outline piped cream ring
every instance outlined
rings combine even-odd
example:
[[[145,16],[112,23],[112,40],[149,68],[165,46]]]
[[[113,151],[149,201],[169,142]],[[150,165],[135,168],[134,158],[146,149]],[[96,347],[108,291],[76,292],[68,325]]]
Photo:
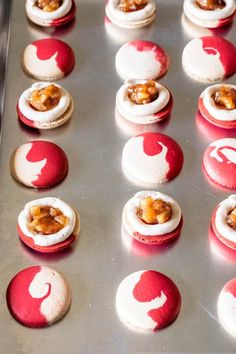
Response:
[[[76,215],[74,211],[68,204],[61,200],[57,198],[53,197],[47,197],[32,201],[26,204],[24,208],[20,213],[18,217],[18,224],[24,235],[33,239],[35,244],[41,246],[49,246],[54,245],[63,241],[67,239],[73,233],[76,223]],[[34,234],[29,230],[28,225],[30,222],[30,208],[33,206],[48,206],[46,205],[56,208],[60,209],[63,214],[68,218],[68,224],[58,232],[53,234],[47,235]]]
[[[25,8],[28,17],[35,17],[41,20],[52,21],[60,18],[66,15],[70,10],[72,6],[72,0],[63,0],[62,5],[57,9],[55,11],[49,12],[44,11],[36,6],[36,0],[26,0]]]
[[[132,235],[134,231],[142,235],[148,236],[163,235],[169,233],[177,228],[180,222],[181,218],[181,210],[179,204],[172,198],[167,195],[161,193],[156,191],[142,191],[135,194],[134,197],[129,200],[124,207],[122,220],[125,227],[128,233]],[[146,197],[150,197],[155,200],[160,199],[166,202],[171,203],[172,211],[171,219],[164,223],[160,224],[149,225],[142,221],[137,215],[137,211],[139,207],[141,201]]]
[[[34,90],[39,90],[48,86],[52,83],[42,82],[37,82],[32,85],[32,87],[23,92],[20,97],[18,104],[20,112],[28,119],[35,122],[45,123],[49,123],[54,121],[63,115],[67,110],[70,104],[71,99],[69,93],[63,88],[59,85],[54,83],[52,84],[60,88],[61,96],[58,105],[51,109],[47,111],[41,112],[36,110],[32,108],[30,104],[29,99],[31,95]]]
[[[203,99],[203,103],[206,109],[212,117],[218,120],[225,121],[231,121],[236,120],[236,109],[231,110],[223,109],[219,109],[215,103],[214,99],[211,96],[223,86],[225,85],[219,84],[218,84],[209,87],[205,89],[201,95]],[[236,85],[228,84],[226,85],[236,90]]]
[[[185,14],[189,17],[194,18],[199,21],[216,21],[224,19],[232,15],[236,9],[236,7],[235,0],[224,0],[224,1],[226,5],[225,7],[221,9],[211,10],[206,10],[202,9],[197,5],[196,0],[185,0],[184,3],[184,10]]]
[[[235,243],[236,239],[236,231],[234,230],[227,224],[226,219],[228,213],[233,210],[236,206],[236,194],[232,194],[234,195],[231,195],[226,199],[220,203],[215,215],[215,226],[218,232],[226,239],[230,241]]]

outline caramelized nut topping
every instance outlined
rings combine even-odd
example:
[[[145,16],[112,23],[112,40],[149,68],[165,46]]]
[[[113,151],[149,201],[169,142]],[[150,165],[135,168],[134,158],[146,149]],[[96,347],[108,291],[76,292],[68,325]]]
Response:
[[[159,94],[156,85],[155,81],[151,80],[149,80],[144,84],[137,84],[128,87],[128,96],[131,102],[141,105],[142,104],[146,104],[156,100]]]
[[[219,91],[215,92],[212,96],[212,97],[214,100],[216,105],[219,109],[223,109],[232,110],[236,108],[236,90],[227,86],[222,86]]]
[[[34,234],[46,235],[53,234],[59,231],[63,228],[68,224],[68,218],[62,213],[60,209],[51,207],[52,206],[32,206],[30,210],[30,222],[28,226],[30,231]]]
[[[142,9],[148,4],[148,0],[120,0],[118,6],[121,11],[126,12],[130,12],[137,11]]]
[[[40,111],[42,112],[47,111],[55,107],[59,102],[61,95],[60,88],[52,84],[48,86],[39,90],[37,90],[33,91],[29,99],[30,104],[35,110]]]
[[[226,5],[224,1],[222,0],[196,0],[196,2],[199,7],[204,10],[213,11],[215,10],[224,8]]]
[[[36,6],[46,12],[52,12],[56,10],[61,6],[62,2],[62,0],[37,0],[36,2]]]
[[[147,197],[141,201],[139,207],[137,211],[137,216],[143,221],[147,224],[162,224],[170,220],[172,213],[172,209],[171,204],[160,199],[155,200],[151,197]]]
[[[236,208],[234,208],[234,209],[230,211],[227,215],[226,220],[227,224],[234,230],[236,231]]]

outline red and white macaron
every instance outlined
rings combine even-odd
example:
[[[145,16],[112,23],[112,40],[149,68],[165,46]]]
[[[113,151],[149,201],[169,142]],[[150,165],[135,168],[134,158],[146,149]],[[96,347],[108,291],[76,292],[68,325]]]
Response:
[[[46,327],[54,323],[63,317],[68,310],[71,302],[71,292],[67,281],[61,273],[51,268],[43,266],[31,266],[33,267],[26,268],[17,273],[8,285],[6,297],[8,308],[12,316],[19,322],[28,327],[40,328],[41,327]]]
[[[22,93],[17,103],[17,112],[19,119],[26,125],[38,129],[52,129],[58,127],[67,122],[70,118],[72,114],[74,109],[74,105],[73,100],[70,94],[61,86],[57,84],[53,83],[53,86],[60,90],[60,97],[58,103],[51,108],[42,111],[38,110],[32,106],[31,101],[32,94],[37,91],[43,90],[52,85],[51,83],[45,82],[36,82],[29,88]]]
[[[28,187],[37,188],[46,188],[54,186],[64,180],[68,172],[68,160],[64,151],[57,145],[51,142],[38,140],[40,141],[33,141],[23,144],[16,149],[11,158],[11,173],[16,180]]]
[[[117,72],[123,80],[136,79],[156,79],[163,76],[167,71],[169,67],[169,58],[166,52],[158,44],[148,41],[138,40],[130,41],[121,46],[116,55],[115,63]]]
[[[227,246],[231,248],[236,250],[236,229],[230,226],[229,220],[230,221],[232,226],[232,221],[229,216],[231,212],[235,210],[236,208],[236,195],[230,195],[227,199],[223,200],[220,204],[217,205],[213,213],[211,222],[213,230],[215,234],[221,242],[222,242]]]
[[[40,5],[38,0],[26,0],[25,6],[27,17],[34,23],[40,26],[47,27],[56,27],[64,25],[71,21],[74,18],[76,10],[76,4],[74,0],[62,0],[60,5],[60,1],[58,1],[59,5],[56,9],[50,7],[50,2],[46,5],[41,2],[43,6],[38,6]]]
[[[218,84],[206,88],[199,97],[198,106],[200,112],[204,118],[214,125],[227,129],[232,129],[236,128],[236,108],[232,109],[228,109],[225,107],[217,105],[214,96],[215,94],[225,87],[229,89],[235,90],[235,94],[236,92],[236,85],[228,84]]]
[[[175,321],[179,313],[181,305],[181,295],[175,283],[169,278],[163,274],[153,270],[142,270],[131,274],[124,279],[119,285],[116,296],[116,310],[121,320],[133,330],[149,333],[154,332],[169,325],[174,321]]]
[[[169,136],[159,133],[146,132],[130,138],[124,146],[122,157],[122,164],[123,170],[127,177],[133,181],[133,182],[146,187],[155,187],[160,183],[166,182],[172,179],[178,175],[182,169],[184,157],[182,150],[178,143]]]
[[[236,189],[236,139],[232,138],[222,138],[224,139],[219,139],[210,144],[205,151],[203,157],[202,167],[205,174],[214,184],[219,185],[225,188],[230,189]]]
[[[234,44],[225,39],[221,37],[213,36],[204,36],[202,37],[193,39],[186,45],[183,51],[182,58],[182,64],[184,69],[188,75],[195,79],[199,81],[206,82],[212,82],[222,80],[227,77],[234,74],[236,71],[236,48]]]
[[[167,88],[155,81],[151,81],[156,84],[154,85],[158,91],[157,99],[156,97],[152,102],[141,104],[137,104],[131,101],[129,97],[129,88],[134,86],[138,84],[145,84],[150,80],[129,80],[124,83],[118,91],[116,97],[116,107],[121,116],[130,121],[134,123],[141,124],[153,124],[161,121],[170,115],[172,109],[173,103],[172,96]]]
[[[71,72],[75,64],[75,58],[74,53],[72,49],[69,45],[62,41],[58,39],[52,38],[44,38],[33,42],[26,47],[23,53],[23,69],[31,76],[40,80],[46,81],[50,81],[57,80],[65,76]]]
[[[135,194],[125,205],[123,210],[122,219],[122,223],[124,227],[128,234],[132,236],[139,241],[148,244],[158,245],[166,243],[171,241],[178,237],[180,234],[183,222],[181,210],[179,205],[174,199],[169,196],[159,192],[155,191],[142,191]],[[145,221],[139,216],[139,212],[141,204],[146,198],[152,198],[153,201],[160,200],[170,206],[171,210],[170,218],[162,223],[151,223],[149,224]]]
[[[29,247],[37,251],[45,253],[51,253],[61,251],[70,246],[77,238],[80,232],[80,220],[79,213],[62,200],[54,197],[46,197],[28,202],[18,216],[18,221],[17,228],[20,239]]]
[[[189,20],[198,25],[203,27],[210,28],[218,28],[224,26],[228,24],[233,20],[235,13],[236,9],[236,5],[235,0],[227,0],[221,1],[222,6],[211,10],[200,7],[196,0],[185,0],[183,8],[185,14],[189,19]],[[201,2],[207,7],[206,0]]]
[[[226,331],[233,336],[236,337],[236,278],[233,278],[225,284],[220,293],[218,299],[217,305],[217,309],[218,315],[220,322]]]

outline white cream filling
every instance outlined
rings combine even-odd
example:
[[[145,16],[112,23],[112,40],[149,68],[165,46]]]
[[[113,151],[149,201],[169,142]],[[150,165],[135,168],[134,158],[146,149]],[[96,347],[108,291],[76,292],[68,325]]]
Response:
[[[181,210],[179,204],[172,198],[167,195],[161,193],[156,191],[142,191],[135,194],[134,197],[129,200],[126,204],[124,208],[123,216],[124,220],[124,224],[129,228],[128,232],[137,232],[143,235],[149,236],[162,235],[170,232],[176,229],[180,222],[181,218]],[[160,199],[171,204],[172,210],[172,214],[170,220],[169,220],[162,224],[149,225],[143,222],[137,215],[137,211],[139,207],[141,201],[145,198],[150,196],[154,199]]]
[[[128,12],[121,11],[119,8],[119,0],[109,0],[106,9],[107,16],[112,20],[125,23],[144,21],[145,20],[152,16],[155,11],[156,7],[156,3],[155,0],[148,0],[148,2],[146,6],[142,9],[136,11]]]
[[[211,96],[223,86],[225,86],[221,84],[217,84],[219,85],[214,85],[209,87],[205,89],[201,96],[203,97],[203,103],[205,107],[210,114],[210,115],[216,119],[224,121],[231,121],[236,120],[236,109],[231,110],[223,109],[219,109],[216,105],[214,100]],[[236,85],[227,84],[227,86],[236,90]]]
[[[29,100],[31,95],[33,91],[42,89],[52,84],[50,83],[46,82],[38,82],[33,84],[30,88],[24,91],[21,95],[19,99],[18,106],[19,104],[19,109],[24,116],[28,119],[32,121],[43,123],[48,123],[53,121],[60,117],[65,113],[68,108],[70,104],[70,97],[67,91],[59,85],[54,83],[53,84],[54,85],[59,88],[61,92],[61,96],[58,104],[53,108],[47,111],[41,112],[34,109],[30,104]]]
[[[228,240],[236,243],[236,231],[234,230],[227,224],[226,219],[228,213],[233,210],[236,206],[236,194],[232,194],[234,195],[231,195],[226,199],[220,203],[215,216],[215,226],[217,230],[222,236]]]
[[[76,215],[74,211],[68,204],[61,200],[57,198],[53,197],[47,197],[40,199],[34,200],[26,204],[24,208],[20,213],[18,217],[18,224],[22,232],[28,237],[32,238],[35,244],[41,246],[47,246],[54,245],[61,242],[65,240],[72,234],[75,227],[76,221]],[[34,234],[29,230],[28,225],[30,222],[30,208],[33,206],[48,206],[46,205],[56,208],[60,209],[63,214],[68,218],[68,224],[58,232],[53,234],[47,235]]]
[[[152,102],[145,104],[138,105],[134,103],[129,99],[128,94],[128,88],[130,85],[134,85],[139,83],[144,84],[148,81],[146,80],[131,80],[126,82],[119,90],[116,97],[116,101],[117,107],[119,107],[122,112],[124,111],[129,114],[133,116],[141,116],[154,114],[158,112],[164,108],[168,104],[170,97],[170,93],[165,87],[160,84],[156,82],[156,86],[158,89],[158,95],[157,99]]]
[[[206,10],[202,9],[197,5],[196,0],[185,0],[184,3],[184,11],[188,17],[188,15],[189,15],[194,17],[200,20],[212,21],[224,19],[228,17],[233,14],[236,8],[235,0],[224,0],[224,1],[226,5],[225,7],[221,9],[211,10]]]
[[[36,6],[36,0],[27,0],[25,5],[26,11],[29,16],[33,16],[43,20],[50,21],[52,21],[60,18],[66,15],[70,10],[72,6],[72,0],[63,0],[62,5],[57,9],[55,11],[49,12],[44,11]]]

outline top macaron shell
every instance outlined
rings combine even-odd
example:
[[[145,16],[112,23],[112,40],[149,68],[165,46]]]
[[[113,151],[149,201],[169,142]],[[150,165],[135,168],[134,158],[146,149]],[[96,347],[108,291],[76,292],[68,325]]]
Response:
[[[27,73],[36,78],[45,81],[51,81],[59,79],[67,75],[73,69],[75,62],[75,57],[73,51],[69,45],[62,41],[54,38],[45,38],[33,42],[26,47],[23,54],[23,67]]]
[[[205,37],[196,38],[190,41],[185,47],[183,51],[182,60],[183,67],[187,74],[193,78],[200,81],[207,82],[219,81],[235,73],[236,71],[236,48],[234,44],[223,38],[214,36],[203,36]]]
[[[167,71],[169,67],[169,58],[165,51],[161,47],[155,43],[148,41],[137,40],[128,42],[121,46],[116,55],[116,68],[118,73],[123,80],[136,79],[156,79],[163,76]]]
[[[223,326],[232,336],[236,337],[236,278],[234,278],[227,282],[222,289],[218,298],[218,302],[217,305],[218,315],[220,322]]]

